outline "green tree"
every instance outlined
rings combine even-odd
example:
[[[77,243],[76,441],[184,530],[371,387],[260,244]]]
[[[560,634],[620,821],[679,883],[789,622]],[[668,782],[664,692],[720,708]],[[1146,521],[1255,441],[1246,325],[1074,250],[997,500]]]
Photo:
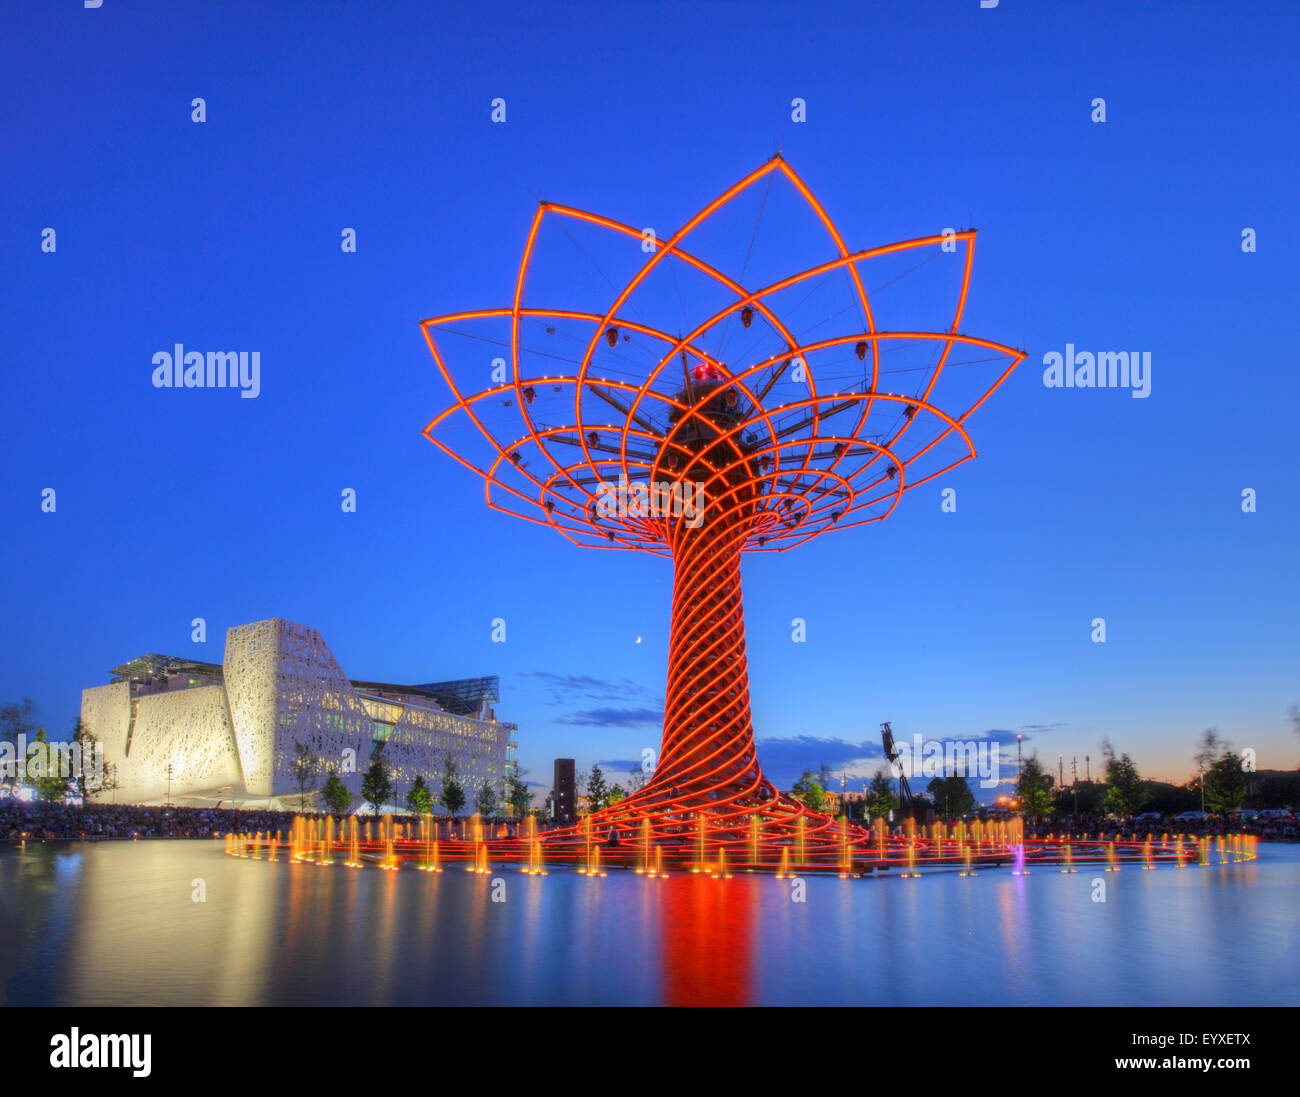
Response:
[[[29,698],[24,698],[22,702],[0,706],[0,741],[8,741],[17,746],[20,735],[26,736],[29,743],[34,737],[37,728],[32,719],[34,711],[34,702]],[[6,767],[0,768],[0,777],[5,785],[21,785],[25,783],[25,758],[15,755],[15,763],[12,768]]]
[[[943,777],[936,777],[927,785],[927,790],[933,799],[938,813],[945,818],[953,818],[969,813],[975,808],[976,799],[964,775],[952,775]]]
[[[1053,808],[1052,787],[1055,781],[1050,774],[1046,772],[1035,753],[1023,761],[1017,787],[1017,797],[1021,813],[1035,817],[1040,817],[1050,814]]]
[[[606,799],[607,805],[612,805],[617,803],[625,798],[627,794],[621,785],[614,783],[609,790]]]
[[[1243,770],[1241,756],[1230,750],[1224,750],[1221,756],[1212,763],[1205,775],[1205,802],[1208,810],[1216,813],[1233,811],[1240,807],[1245,800],[1248,784],[1247,773]]]
[[[295,754],[291,766],[291,774],[300,797],[300,810],[306,810],[306,793],[315,790],[317,777],[322,767],[322,760],[312,752],[308,744],[297,740],[294,747]]]
[[[894,791],[892,782],[883,769],[878,769],[869,785],[866,803],[868,812],[872,819],[885,817],[898,807],[898,799]]]
[[[522,779],[525,772],[522,768],[517,767],[508,780],[506,798],[513,808],[516,818],[521,819],[525,817],[532,805],[532,795],[527,785]]]
[[[325,781],[320,792],[321,800],[332,813],[341,815],[346,813],[350,810],[354,797],[341,780],[334,768],[330,766],[327,770]]]
[[[1077,799],[1077,812],[1081,814],[1097,814],[1103,810],[1105,787],[1102,783],[1095,781],[1076,780],[1053,790],[1053,801],[1054,809],[1057,814],[1075,814]]]
[[[91,797],[109,792],[120,787],[114,772],[102,764],[102,751],[99,743],[81,718],[77,717],[74,722],[72,740],[77,749],[76,753],[79,763],[72,780],[73,789],[83,802],[89,802]]]
[[[1199,748],[1193,759],[1197,763],[1198,774],[1208,771],[1221,754],[1230,744],[1219,735],[1217,729],[1209,728],[1202,733],[1199,742]]]
[[[70,774],[60,774],[62,753],[57,747],[49,745],[45,731],[42,727],[37,729],[32,741],[43,745],[44,749],[32,758],[26,767],[27,781],[39,799],[58,802],[65,800],[69,792]]]
[[[1127,753],[1117,756],[1107,741],[1103,746],[1103,752],[1106,758],[1106,774],[1104,804],[1107,810],[1122,815],[1131,815],[1139,812],[1148,799],[1148,791],[1135,765]]]
[[[495,790],[488,781],[484,781],[479,787],[475,795],[475,807],[480,816],[489,817],[495,814],[497,800],[497,795]]]
[[[16,743],[20,734],[25,735],[30,739],[34,737],[37,727],[32,718],[34,713],[34,703],[31,698],[24,698],[21,702],[0,706],[0,740]]]
[[[464,807],[466,799],[464,790],[457,776],[455,761],[452,756],[447,755],[444,764],[444,772],[439,799],[450,815],[455,815]]]
[[[809,808],[815,810],[821,810],[825,801],[825,797],[823,788],[812,771],[805,771],[792,788],[792,794]]]
[[[406,797],[406,805],[413,814],[422,815],[432,812],[435,802],[433,793],[429,788],[422,774],[417,774]]]
[[[378,815],[383,803],[387,801],[392,789],[392,783],[382,758],[375,758],[363,777],[362,784],[362,794],[364,799],[372,804],[374,809],[374,814]]]
[[[586,794],[588,802],[588,811],[594,813],[606,806],[609,789],[602,770],[597,764],[593,764],[591,772],[586,781]]]

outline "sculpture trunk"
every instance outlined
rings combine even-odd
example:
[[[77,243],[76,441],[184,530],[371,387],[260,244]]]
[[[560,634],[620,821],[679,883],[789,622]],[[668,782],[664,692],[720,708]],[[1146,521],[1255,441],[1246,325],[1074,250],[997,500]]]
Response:
[[[687,806],[722,803],[755,793],[761,780],[753,741],[744,629],[740,560],[749,522],[737,515],[693,529],[679,527],[674,546],[675,572],[663,742],[652,787]]]

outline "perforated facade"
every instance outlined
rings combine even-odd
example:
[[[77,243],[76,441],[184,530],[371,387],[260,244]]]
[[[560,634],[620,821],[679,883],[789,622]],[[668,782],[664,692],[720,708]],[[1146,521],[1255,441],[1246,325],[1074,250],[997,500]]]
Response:
[[[391,801],[400,804],[418,774],[436,789],[450,759],[470,802],[479,786],[487,782],[501,799],[513,762],[515,725],[498,721],[488,700],[497,698],[496,678],[418,687],[349,681],[317,630],[276,617],[229,629],[221,666],[149,654],[116,669],[114,682],[83,691],[82,717],[93,735],[104,743],[106,761],[119,785],[110,795],[119,802],[276,800],[297,804],[300,789],[295,769],[300,743],[320,768],[331,767],[360,802],[362,775],[374,758],[382,758],[394,783]],[[454,700],[457,712],[444,711],[449,687],[464,686]]]

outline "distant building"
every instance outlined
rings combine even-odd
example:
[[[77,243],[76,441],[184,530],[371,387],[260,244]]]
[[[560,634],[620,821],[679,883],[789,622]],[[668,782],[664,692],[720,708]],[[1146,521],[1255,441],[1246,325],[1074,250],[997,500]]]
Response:
[[[826,814],[837,815],[843,806],[860,802],[864,799],[863,793],[850,791],[840,792],[824,786],[818,786],[822,788],[823,796],[822,809]],[[787,794],[799,798],[793,790],[789,790]]]
[[[575,759],[556,758],[554,762],[553,797],[553,816],[556,821],[565,822],[573,822],[578,807],[575,795]]]
[[[111,683],[83,690],[81,715],[90,732],[104,744],[105,762],[120,786],[110,795],[118,802],[172,801],[187,804],[260,802],[296,808],[299,798],[293,768],[300,742],[325,765],[332,766],[359,803],[362,775],[374,759],[383,758],[394,784],[390,802],[401,804],[417,774],[433,783],[450,755],[471,803],[474,791],[487,781],[501,794],[514,769],[515,725],[498,721],[491,705],[500,698],[497,677],[407,686],[347,679],[318,631],[277,617],[228,629],[223,664],[146,653],[114,670]]]

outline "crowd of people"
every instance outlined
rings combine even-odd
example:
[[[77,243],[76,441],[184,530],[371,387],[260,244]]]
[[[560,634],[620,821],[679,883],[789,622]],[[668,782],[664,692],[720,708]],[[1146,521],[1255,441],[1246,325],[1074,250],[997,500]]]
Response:
[[[84,840],[150,838],[210,838],[228,833],[289,832],[298,813],[286,811],[100,804],[79,805],[59,802],[0,799],[0,840]],[[492,837],[516,837],[519,824],[499,819],[485,819]],[[397,815],[395,822],[418,825],[420,819],[417,815]],[[449,823],[444,817],[437,818],[440,828],[446,832]],[[467,822],[462,818],[454,823],[458,834]],[[374,818],[368,811],[359,817],[363,823]]]
[[[1118,832],[1123,840],[1150,837],[1158,839],[1164,834],[1192,837],[1213,837],[1231,834],[1253,835],[1263,840],[1293,841],[1297,839],[1297,823],[1294,818],[1278,819],[1242,818],[1234,814],[1210,815],[1200,819],[1180,819],[1175,816],[1163,816],[1157,819],[1127,817],[1118,820],[1112,816],[1082,814],[1061,817],[1025,818],[1025,830],[1028,837],[1040,837],[1055,833],[1070,832],[1077,833]]]
[[[260,810],[246,811],[211,808],[157,807],[105,804],[75,805],[57,802],[8,799],[0,802],[0,840],[174,838],[206,838],[235,831],[286,830],[292,826],[293,813]]]

